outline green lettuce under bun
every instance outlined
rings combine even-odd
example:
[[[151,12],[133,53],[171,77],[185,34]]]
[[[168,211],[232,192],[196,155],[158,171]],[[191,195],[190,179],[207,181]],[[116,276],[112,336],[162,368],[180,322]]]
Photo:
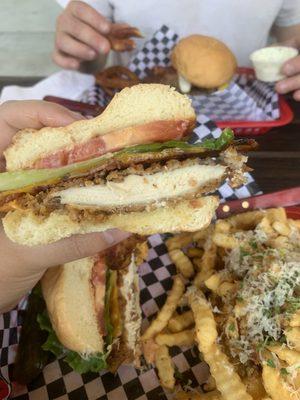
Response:
[[[37,320],[41,329],[48,332],[48,337],[46,341],[42,346],[43,350],[51,352],[58,358],[63,358],[64,361],[69,364],[73,370],[81,374],[89,372],[98,372],[107,369],[107,358],[110,352],[112,341],[113,343],[113,327],[110,320],[110,312],[109,301],[111,293],[113,281],[111,271],[107,269],[106,276],[105,307],[105,311],[104,315],[107,334],[105,338],[105,353],[97,353],[89,356],[85,356],[64,347],[60,342],[52,326],[47,310],[37,316]]]
[[[169,150],[176,149],[183,152],[187,155],[203,156],[208,155],[212,152],[217,152],[221,151],[230,145],[234,139],[234,135],[232,129],[226,128],[218,139],[207,139],[200,143],[194,144],[190,144],[185,141],[178,141],[174,140],[161,143],[154,143],[129,147],[111,154],[111,153],[95,158],[58,168],[46,169],[37,169],[6,172],[0,173],[0,192],[15,191],[22,191],[23,188],[34,186],[39,186],[56,183],[63,179],[68,179],[77,177],[84,173],[105,165],[112,160],[121,160],[125,157],[136,156],[137,154],[152,153],[156,153]]]
[[[46,342],[42,346],[43,350],[48,351],[52,353],[58,358],[63,358],[64,361],[69,364],[72,369],[77,372],[81,374],[91,371],[92,372],[98,372],[102,370],[107,368],[106,359],[109,353],[97,353],[96,355],[84,357],[78,353],[67,349],[60,343],[53,329],[48,315],[45,310],[44,313],[38,315],[37,320],[42,330],[46,330],[48,333],[48,337]]]

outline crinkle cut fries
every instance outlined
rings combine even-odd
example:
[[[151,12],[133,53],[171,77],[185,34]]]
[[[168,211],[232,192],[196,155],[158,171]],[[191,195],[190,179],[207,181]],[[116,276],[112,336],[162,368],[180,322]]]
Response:
[[[164,305],[142,336],[144,355],[148,363],[155,363],[162,386],[174,392],[174,398],[178,400],[206,399],[243,400],[293,400],[300,399],[300,220],[289,220],[283,208],[274,208],[235,215],[225,220],[219,220],[199,232],[181,234],[168,239],[166,243],[170,258],[177,268],[178,273],[174,278],[173,286]],[[191,346],[196,343],[212,374],[204,386],[205,394],[194,391],[184,391],[176,389],[175,368],[168,351],[171,346]],[[175,311],[183,305],[188,305],[189,309],[181,314]]]

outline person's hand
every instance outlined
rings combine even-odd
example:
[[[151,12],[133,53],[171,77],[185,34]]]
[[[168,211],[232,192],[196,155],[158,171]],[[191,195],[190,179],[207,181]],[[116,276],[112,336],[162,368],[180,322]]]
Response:
[[[280,94],[285,94],[293,92],[293,97],[296,101],[300,101],[300,56],[297,56],[285,62],[281,69],[282,73],[287,77],[277,82],[275,86],[276,91]],[[300,41],[295,35],[295,37],[282,41],[280,43],[276,43],[273,45],[280,45],[298,48],[300,47]]]
[[[78,69],[81,62],[94,60],[101,54],[106,55],[110,50],[110,44],[105,35],[109,33],[111,28],[110,22],[93,8],[87,4],[81,1],[70,1],[66,8],[58,17],[56,27],[55,48],[53,54],[53,61],[60,66],[67,69]]]
[[[299,55],[289,60],[284,64],[282,68],[282,73],[287,77],[278,82],[277,82],[275,87],[277,92],[281,94],[286,94],[293,91],[293,97],[296,101],[300,101],[300,55]]]
[[[0,252],[1,256],[0,267],[0,312],[9,310],[32,288],[41,277],[47,268],[92,255],[126,238],[128,234],[114,230],[104,233],[95,233],[83,235],[76,235],[48,245],[29,247],[16,244],[10,241],[6,236],[1,225],[0,230]],[[0,154],[2,155],[5,148],[9,145],[14,134],[22,128],[34,128],[38,129],[44,126],[63,126],[73,122],[83,117],[58,105],[41,101],[11,101],[0,106]],[[2,156],[2,167],[4,167],[4,160]]]

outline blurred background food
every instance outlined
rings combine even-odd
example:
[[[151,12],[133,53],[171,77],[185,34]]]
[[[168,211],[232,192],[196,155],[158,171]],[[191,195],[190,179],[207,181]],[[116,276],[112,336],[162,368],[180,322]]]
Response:
[[[266,82],[275,82],[284,79],[285,75],[283,74],[281,70],[285,62],[294,57],[298,56],[298,50],[292,47],[282,46],[272,46],[255,50],[250,56],[256,75],[257,79]]]
[[[179,81],[179,85],[182,92],[189,92],[192,85],[199,88],[210,89],[217,89],[226,84],[231,80],[236,70],[237,62],[235,56],[225,44],[215,38],[207,36],[194,34],[183,38],[177,43],[172,52],[171,58],[173,67],[177,70]]]

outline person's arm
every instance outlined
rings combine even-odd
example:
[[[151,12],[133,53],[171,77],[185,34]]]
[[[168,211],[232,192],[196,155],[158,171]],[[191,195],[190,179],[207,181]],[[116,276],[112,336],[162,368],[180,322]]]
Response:
[[[278,93],[283,94],[293,92],[293,96],[295,100],[300,101],[300,56],[297,56],[289,60],[282,66],[282,71],[287,77],[278,82],[275,87]],[[300,48],[300,24],[288,27],[279,27],[275,29],[275,33],[279,44],[294,47],[299,50]]]
[[[292,45],[299,45],[300,37],[300,23],[295,25],[289,26],[275,26],[274,29],[274,33],[277,40],[280,43],[286,42],[291,44]]]
[[[113,230],[103,234],[97,233],[78,235],[47,245],[31,247],[21,246],[12,242],[6,237],[1,222],[0,225],[0,313],[10,310],[37,282],[48,268],[74,260],[93,255],[127,237],[128,234]],[[82,117],[58,105],[41,101],[18,101],[8,102],[0,106],[0,156],[10,143],[13,136],[17,131],[23,128],[34,128],[38,129],[44,126],[61,126],[66,125]],[[4,158],[1,156],[1,164],[4,168]]]
[[[86,61],[91,61],[101,58],[102,64],[105,63],[106,57],[110,50],[110,44],[105,36],[110,32],[111,26],[112,11],[108,1],[102,0],[97,0],[97,9],[92,6],[95,2],[78,1],[72,0],[67,3],[65,8],[57,18],[54,50],[52,57],[54,62],[60,66],[67,69],[79,69],[82,63]],[[63,6],[67,1],[60,2]]]
[[[282,45],[291,46],[300,49],[300,0],[284,0],[279,14],[275,22],[273,30],[277,43]],[[276,90],[282,94],[293,92],[293,96],[295,100],[300,101],[300,55],[286,62],[283,66],[282,73],[288,77],[276,83]]]
[[[286,62],[283,66],[282,71],[287,77],[276,84],[276,89],[278,93],[283,94],[293,92],[293,96],[295,100],[300,101],[300,56],[297,56],[292,59]],[[276,27],[274,30],[278,44],[294,47],[300,50],[300,24],[288,27]]]

